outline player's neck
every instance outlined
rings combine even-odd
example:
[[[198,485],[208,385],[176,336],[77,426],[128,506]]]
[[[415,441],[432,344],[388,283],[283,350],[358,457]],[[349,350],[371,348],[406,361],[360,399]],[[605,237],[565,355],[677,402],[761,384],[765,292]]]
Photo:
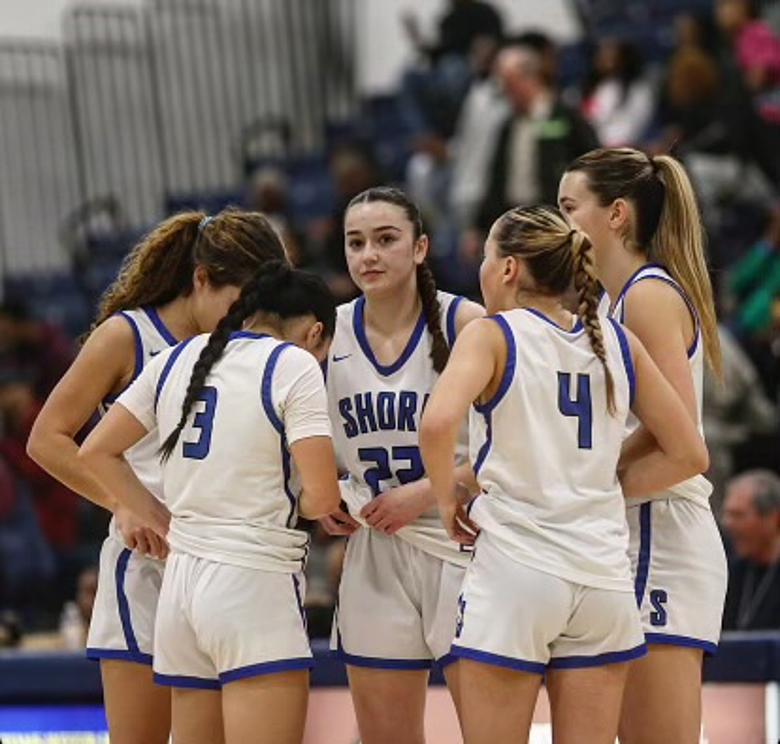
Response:
[[[648,262],[647,257],[640,253],[630,252],[626,249],[622,248],[611,252],[609,259],[598,263],[597,272],[599,280],[604,287],[611,301],[615,302],[628,281],[640,268]]]
[[[421,310],[421,301],[416,286],[412,284],[411,288],[406,288],[403,292],[366,296],[365,311],[365,323],[368,328],[384,336],[390,336],[397,332],[413,326],[417,323]]]
[[[519,307],[532,309],[540,313],[562,327],[566,328],[572,324],[573,314],[563,307],[560,297],[548,297],[541,295],[524,292],[520,291],[516,297],[516,302]]]
[[[191,305],[192,294],[188,297],[180,296],[170,302],[156,308],[158,315],[166,327],[177,340],[184,340],[200,333],[200,330],[195,320]]]

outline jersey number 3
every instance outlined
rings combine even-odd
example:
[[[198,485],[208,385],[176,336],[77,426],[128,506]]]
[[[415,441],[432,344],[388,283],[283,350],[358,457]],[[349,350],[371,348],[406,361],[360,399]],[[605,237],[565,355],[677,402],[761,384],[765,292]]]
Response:
[[[577,393],[576,398],[572,400],[571,387],[571,373],[558,371],[558,403],[559,411],[565,416],[578,418],[578,445],[580,449],[592,449],[592,410],[590,380],[590,375],[581,373],[577,373]]]
[[[199,437],[195,442],[183,442],[183,457],[190,459],[201,460],[208,455],[210,448],[214,418],[217,400],[217,391],[215,387],[205,386],[192,405],[205,404],[205,408],[196,413],[193,420],[193,428],[199,431]]]

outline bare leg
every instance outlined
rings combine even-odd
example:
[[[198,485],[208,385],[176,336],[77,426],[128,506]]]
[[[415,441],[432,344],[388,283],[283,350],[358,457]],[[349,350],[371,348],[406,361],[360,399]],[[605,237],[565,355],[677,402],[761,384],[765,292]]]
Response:
[[[309,691],[309,673],[305,671],[292,671],[249,678],[225,684],[222,691],[222,711],[224,720],[226,744],[244,744],[249,741],[255,744],[300,744],[303,738]]]
[[[348,676],[362,744],[424,744],[424,714],[428,675],[427,670],[387,670],[358,667],[347,665]]]
[[[554,744],[614,744],[617,734],[622,698],[628,671],[628,663],[618,663],[594,668],[548,671],[546,682],[551,705]]]
[[[541,675],[512,670],[469,660],[462,659],[456,662],[460,689],[462,724],[465,744],[517,744],[528,741],[534,708],[542,679]]]
[[[100,664],[105,706],[112,744],[168,744],[171,724],[171,697],[169,689],[154,684],[152,666],[128,661],[112,660],[101,660]]]
[[[173,744],[225,744],[221,708],[221,692],[217,690],[208,690],[177,688],[173,688],[172,698],[173,722]]]
[[[648,655],[630,664],[627,684],[622,707],[619,732],[621,744],[665,744],[670,741],[679,744],[699,744],[701,732],[701,679],[703,652],[697,649],[666,645],[650,645]]]

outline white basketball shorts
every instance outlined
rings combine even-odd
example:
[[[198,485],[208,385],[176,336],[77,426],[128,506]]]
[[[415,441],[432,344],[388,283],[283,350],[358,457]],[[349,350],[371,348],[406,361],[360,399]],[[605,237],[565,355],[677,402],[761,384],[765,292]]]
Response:
[[[635,601],[631,592],[598,589],[574,583],[517,562],[503,553],[484,534],[479,537],[472,561],[467,570],[460,599],[456,635],[451,652],[453,656],[529,673],[544,674],[548,668],[559,669],[585,668],[628,661],[644,655],[646,650]]]
[[[444,667],[452,660],[449,653],[455,629],[457,605],[464,569],[427,553],[396,536],[389,536],[370,528],[362,527],[349,538],[339,592],[338,606],[334,621],[331,646],[348,665],[393,670],[428,669],[434,660]]]
[[[155,619],[165,563],[128,549],[118,536],[108,535],[101,548],[98,585],[87,641],[87,657],[93,659],[121,660],[152,665]]]
[[[305,587],[303,574],[278,573],[220,563],[181,553],[171,553],[168,558],[160,596],[155,634],[154,676],[156,682],[165,686],[218,690],[224,684],[251,677],[281,672],[311,669],[313,658],[306,632],[303,605]]]
[[[648,502],[627,508],[627,517],[630,533],[630,553],[637,602],[647,643],[699,648],[709,654],[717,650],[727,583],[727,563],[721,538],[710,508],[685,499],[675,498]]]

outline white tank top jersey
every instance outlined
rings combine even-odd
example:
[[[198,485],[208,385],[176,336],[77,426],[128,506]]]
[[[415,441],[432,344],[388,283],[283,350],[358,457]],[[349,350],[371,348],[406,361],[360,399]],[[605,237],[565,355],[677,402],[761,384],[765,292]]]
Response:
[[[621,327],[611,320],[601,324],[608,363],[615,384],[615,415],[607,413],[606,380],[601,362],[594,354],[581,320],[568,332],[534,309],[522,308],[494,315],[507,343],[507,364],[498,390],[491,400],[472,407],[469,437],[471,458],[482,492],[469,506],[470,515],[501,551],[518,562],[578,584],[610,590],[633,591],[628,554],[628,532],[623,494],[616,473],[626,421],[633,398],[634,374],[629,344]]]
[[[125,319],[132,329],[135,347],[135,365],[133,375],[128,386],[137,378],[150,360],[160,353],[176,345],[178,341],[167,328],[154,308],[150,307],[123,311],[116,314]],[[163,501],[162,475],[159,458],[157,451],[159,444],[156,432],[151,432],[126,453],[125,458],[136,475],[146,488],[159,499]],[[98,413],[103,416],[116,399],[116,395],[105,399],[99,406]],[[119,536],[113,517],[109,527],[109,534]]]
[[[691,346],[688,350],[688,355],[695,391],[699,432],[703,435],[702,418],[704,355],[699,318],[694,306],[682,288],[660,264],[647,264],[634,273],[629,279],[614,302],[610,304],[609,299],[605,293],[600,309],[605,314],[623,323],[625,314],[625,298],[631,287],[641,281],[652,279],[663,282],[673,287],[680,295],[688,307],[695,322],[695,337]],[[697,475],[663,492],[640,499],[627,499],[627,505],[633,505],[652,500],[669,498],[670,496],[685,498],[709,508],[709,498],[712,491],[712,486],[703,475]],[[634,415],[629,415],[626,436],[634,432],[641,425]]]
[[[419,426],[425,404],[439,376],[433,368],[430,354],[432,341],[422,314],[405,349],[393,364],[385,366],[378,362],[367,340],[364,323],[365,298],[361,297],[338,308],[336,329],[328,358],[326,378],[335,448],[341,471],[346,473],[341,483],[342,496],[352,516],[361,521],[359,511],[377,495],[394,487],[425,478],[425,471],[419,448]],[[411,524],[399,530],[396,535],[430,554],[452,563],[466,565],[471,554],[448,538],[435,506]],[[462,298],[440,291],[438,297],[441,307],[442,329],[451,348],[455,341],[457,308]],[[465,462],[467,429],[465,421],[458,453],[460,462]]]
[[[163,483],[172,520],[168,538],[172,550],[219,562],[249,568],[292,573],[302,570],[308,550],[308,533],[295,529],[299,483],[288,447],[303,438],[331,435],[323,373],[312,354],[266,335],[242,331],[232,334],[223,354],[211,370],[169,460],[163,466]],[[149,431],[157,429],[158,447],[177,424],[193,368],[209,337],[204,334],[183,342],[153,361],[119,400]]]

